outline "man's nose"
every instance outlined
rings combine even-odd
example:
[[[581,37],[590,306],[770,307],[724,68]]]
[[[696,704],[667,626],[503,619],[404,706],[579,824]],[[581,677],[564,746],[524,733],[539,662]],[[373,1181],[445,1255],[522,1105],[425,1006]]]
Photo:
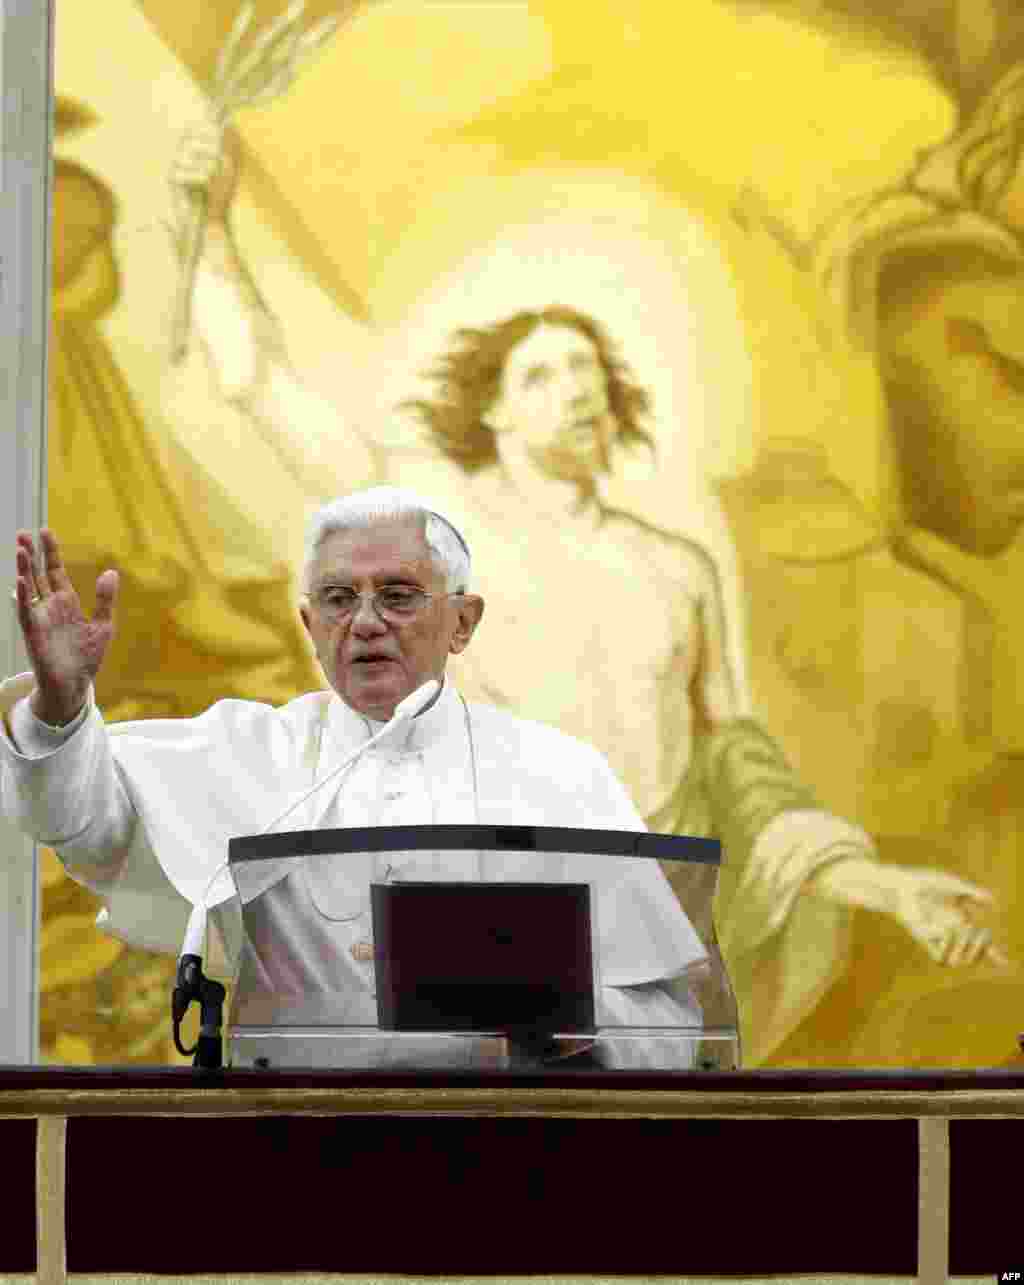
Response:
[[[388,627],[386,623],[377,612],[372,598],[364,595],[358,600],[351,622],[351,629],[359,635],[372,634],[386,631]]]

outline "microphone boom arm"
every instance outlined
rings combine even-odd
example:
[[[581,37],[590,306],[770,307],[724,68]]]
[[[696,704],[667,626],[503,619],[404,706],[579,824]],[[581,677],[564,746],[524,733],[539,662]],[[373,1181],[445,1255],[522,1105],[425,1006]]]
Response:
[[[207,900],[214,884],[229,863],[223,861],[209,881],[200,901],[195,903],[189,919],[172,996],[172,1031],[175,1048],[183,1056],[194,1056],[193,1066],[204,1069],[218,1069],[223,1065],[222,1047],[223,1004],[226,994],[225,986],[202,973],[202,954],[208,910]],[[415,717],[434,697],[440,685],[436,680],[428,680],[396,706],[393,716],[384,727],[280,814],[270,821],[260,833],[267,833],[299,806],[353,763],[373,744],[398,724]],[[183,1048],[180,1036],[181,1022],[190,1004],[198,999],[201,1007],[200,1032],[196,1045],[191,1049]]]

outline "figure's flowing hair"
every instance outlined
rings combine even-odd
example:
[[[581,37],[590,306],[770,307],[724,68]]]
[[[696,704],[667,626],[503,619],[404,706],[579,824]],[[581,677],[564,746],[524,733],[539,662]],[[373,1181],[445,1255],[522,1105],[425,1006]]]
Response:
[[[621,445],[654,447],[653,439],[641,426],[641,420],[651,412],[651,397],[636,382],[628,366],[620,359],[607,332],[592,318],[570,307],[554,306],[536,311],[522,311],[487,327],[458,329],[452,346],[426,374],[437,384],[437,398],[407,400],[401,407],[417,414],[441,451],[470,474],[499,462],[493,429],[487,425],[487,416],[499,396],[505,363],[511,351],[541,325],[574,329],[593,343],[607,379],[609,406],[617,427],[616,439]]]

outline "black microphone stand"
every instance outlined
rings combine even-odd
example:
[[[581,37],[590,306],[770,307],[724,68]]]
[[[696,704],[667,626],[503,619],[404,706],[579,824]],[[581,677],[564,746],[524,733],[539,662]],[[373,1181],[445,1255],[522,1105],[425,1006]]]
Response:
[[[183,1056],[193,1056],[193,1066],[200,1069],[219,1069],[223,1066],[222,1037],[223,1005],[227,990],[222,984],[203,975],[201,956],[186,953],[179,961],[176,984],[172,996],[172,1023],[175,1048]],[[189,1006],[196,999],[200,1004],[200,1030],[196,1045],[191,1049],[183,1048],[180,1037],[180,1024]]]

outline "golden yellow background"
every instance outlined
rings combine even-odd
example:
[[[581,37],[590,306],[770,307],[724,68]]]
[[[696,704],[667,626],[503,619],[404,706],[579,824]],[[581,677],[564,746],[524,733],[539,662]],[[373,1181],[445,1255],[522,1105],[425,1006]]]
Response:
[[[428,361],[456,324],[515,311],[530,288],[554,271],[566,303],[587,295],[664,411],[655,431],[663,467],[635,493],[650,518],[698,538],[724,573],[737,665],[748,676],[754,708],[824,804],[877,836],[882,859],[945,868],[989,887],[998,899],[992,925],[1012,967],[954,972],[930,963],[893,921],[855,914],[852,963],[815,1010],[772,1054],[767,1065],[998,1065],[1012,1058],[1022,1005],[1015,762],[1021,747],[1017,551],[959,561],[971,599],[892,555],[893,476],[876,354],[852,342],[810,262],[809,242],[848,203],[903,181],[919,154],[957,128],[956,97],[927,61],[870,21],[816,20],[828,6],[657,0],[496,0],[457,4],[391,0],[361,8],[280,100],[237,115],[244,160],[235,231],[304,380],[329,391],[338,352],[356,369],[363,353],[403,345]],[[167,180],[183,130],[203,114],[203,88],[236,12],[234,0],[104,0],[102,23],[86,0],[58,0],[54,333],[49,513],[84,593],[108,564],[125,574],[121,632],[98,693],[108,719],[196,713],[224,694],[280,702],[321,683],[292,611],[294,530],[316,486],[278,476],[242,415],[219,401],[197,354],[180,370],[168,365],[169,327],[178,275]],[[96,901],[45,859],[41,1031],[47,1059],[78,1062],[175,1061],[166,1018],[173,963],[118,946],[90,928]],[[950,37],[968,51],[988,39],[983,3]],[[374,411],[392,394],[388,385],[350,388],[353,405]],[[284,8],[267,0],[255,9],[263,22]],[[336,11],[333,0],[316,0],[311,17]],[[692,505],[680,523],[680,486]]]

